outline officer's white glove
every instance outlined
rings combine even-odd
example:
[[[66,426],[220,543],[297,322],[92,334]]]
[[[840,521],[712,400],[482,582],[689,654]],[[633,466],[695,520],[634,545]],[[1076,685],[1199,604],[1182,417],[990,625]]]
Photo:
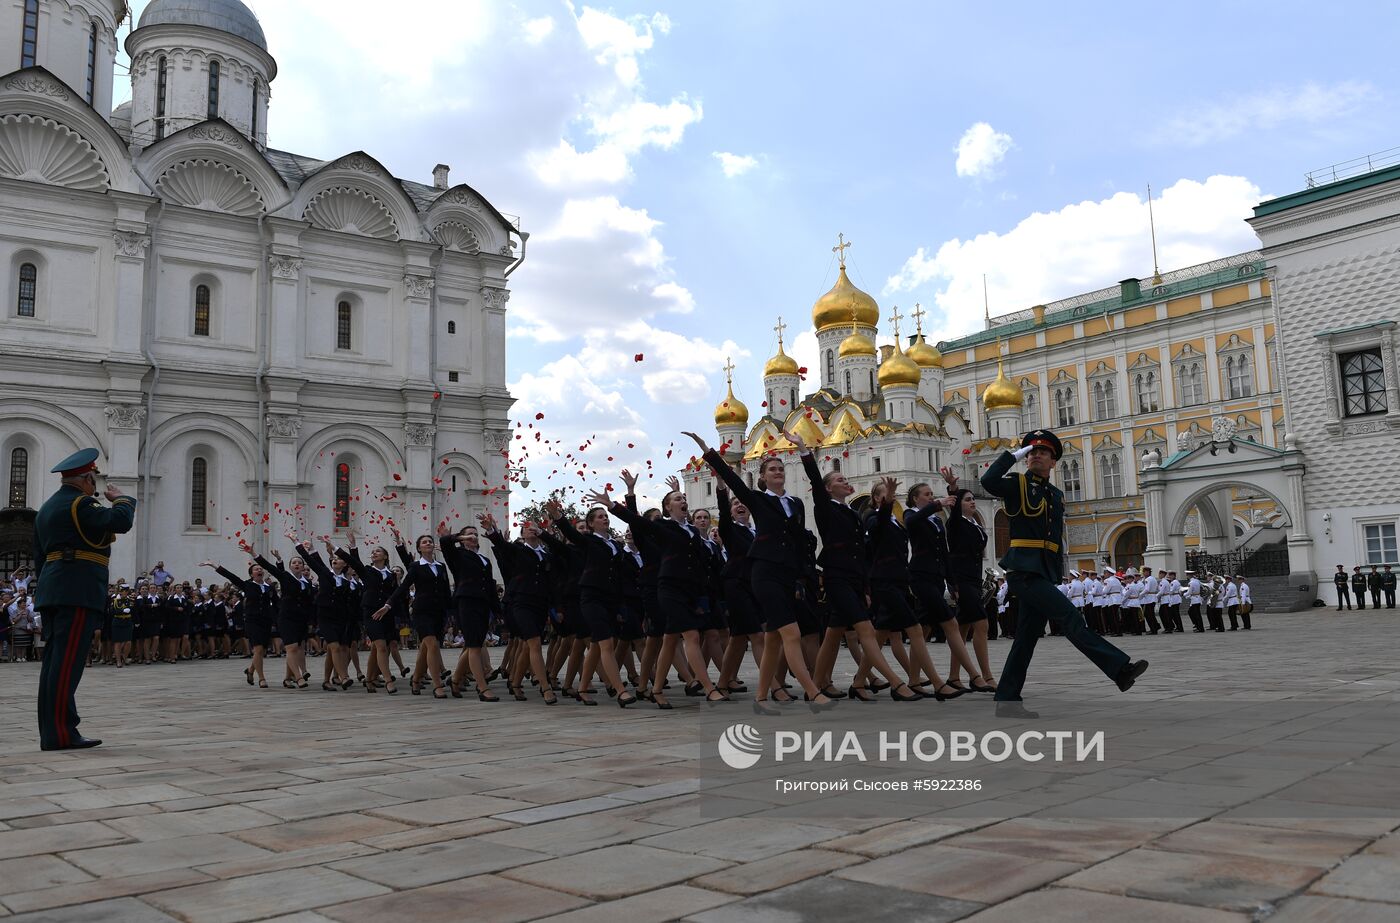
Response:
[[[1031,452],[1034,447],[1032,446],[1024,446],[1013,452],[1013,457],[1018,461],[1022,460]]]

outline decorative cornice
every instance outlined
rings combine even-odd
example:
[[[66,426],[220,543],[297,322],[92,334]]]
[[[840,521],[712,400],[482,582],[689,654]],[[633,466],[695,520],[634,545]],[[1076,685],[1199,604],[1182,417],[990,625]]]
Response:
[[[502,310],[510,299],[510,293],[508,289],[497,287],[483,286],[480,290],[484,305],[487,309]]]
[[[108,429],[113,430],[139,430],[144,422],[147,412],[145,407],[138,405],[115,404],[105,407],[105,413],[108,419]]]
[[[498,453],[506,451],[509,447],[511,442],[511,434],[507,431],[489,430],[484,433],[484,442],[486,447],[489,451]]]
[[[188,130],[188,137],[194,139],[214,142],[232,146],[241,146],[245,139],[238,133],[217,125],[199,125]]]
[[[402,279],[409,296],[425,298],[429,296],[435,285],[435,280],[432,276],[406,274]]]
[[[131,231],[114,231],[113,236],[116,258],[144,259],[146,250],[150,247],[151,236]]]
[[[467,190],[459,188],[451,190],[440,197],[439,201],[462,205],[470,210],[479,212],[483,210],[483,203],[479,198]]]
[[[407,423],[404,427],[406,442],[408,446],[424,446],[431,445],[437,430],[434,425],[422,423]]]
[[[269,437],[278,438],[295,438],[299,435],[299,431],[302,424],[302,418],[298,416],[279,414],[268,414],[265,420]]]
[[[273,255],[269,259],[272,276],[278,279],[295,280],[299,277],[303,264],[303,259],[289,256]]]
[[[52,97],[60,100],[67,101],[71,98],[66,89],[60,84],[39,75],[34,74],[25,76],[15,76],[6,81],[3,87],[7,90],[17,90]]]

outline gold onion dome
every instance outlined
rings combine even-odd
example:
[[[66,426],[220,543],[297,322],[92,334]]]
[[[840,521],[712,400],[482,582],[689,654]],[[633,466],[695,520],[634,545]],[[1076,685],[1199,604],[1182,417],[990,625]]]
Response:
[[[735,397],[730,383],[726,397],[714,410],[714,420],[716,427],[741,426],[746,426],[749,419],[749,411],[745,404]]]
[[[874,357],[877,353],[875,344],[867,337],[855,329],[841,342],[838,352],[840,358],[855,356],[867,356]]]
[[[926,342],[920,333],[907,351],[907,355],[921,368],[943,368],[943,358],[940,352],[934,347]]]
[[[785,353],[780,338],[777,354],[770,358],[765,365],[763,374],[765,378],[778,375],[799,376],[799,367],[796,361]]]
[[[894,351],[890,355],[879,367],[877,378],[881,388],[908,386],[918,386],[921,379],[921,373],[918,365],[903,352],[896,339]]]
[[[849,279],[842,262],[835,285],[815,302],[812,311],[813,324],[818,331],[850,323],[854,309],[856,323],[869,327],[877,326],[880,316],[880,309],[874,298],[854,286]]]
[[[1018,409],[1022,407],[1024,395],[1022,389],[1006,377],[1003,368],[999,358],[998,367],[998,375],[982,394],[983,407],[988,411],[1012,408]]]

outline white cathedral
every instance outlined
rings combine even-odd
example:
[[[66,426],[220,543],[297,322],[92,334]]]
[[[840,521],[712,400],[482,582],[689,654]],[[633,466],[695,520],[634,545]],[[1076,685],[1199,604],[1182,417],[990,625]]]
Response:
[[[388,517],[408,536],[443,518],[461,521],[504,497],[509,441],[504,349],[508,275],[522,262],[527,234],[468,185],[450,183],[448,166],[435,167],[430,185],[397,178],[364,151],[324,161],[267,147],[269,104],[277,67],[256,17],[239,0],[151,0],[127,38],[132,100],[112,109],[117,26],[129,15],[125,0],[5,0],[0,13],[0,387],[0,577],[30,557],[34,511],[58,484],[48,469],[76,448],[97,446],[107,478],[141,501],[136,530],[114,546],[112,576],[131,578],[161,559],[173,574],[193,578],[197,561],[236,559],[235,536],[285,545],[281,530],[298,521],[318,534],[357,528],[378,540]]]

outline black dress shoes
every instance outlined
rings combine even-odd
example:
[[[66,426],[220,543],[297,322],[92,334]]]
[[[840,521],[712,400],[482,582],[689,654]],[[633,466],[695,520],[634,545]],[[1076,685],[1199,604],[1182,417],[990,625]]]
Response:
[[[90,738],[86,738],[79,736],[71,741],[66,747],[55,745],[41,745],[41,750],[47,751],[69,749],[85,749],[99,746],[103,743],[100,739]]]
[[[1026,709],[1021,701],[996,701],[996,717],[1011,719],[1039,719],[1039,713]]]
[[[1139,661],[1131,661],[1120,670],[1115,682],[1120,690],[1126,692],[1130,690],[1137,680],[1148,668],[1148,662],[1144,659]]]

